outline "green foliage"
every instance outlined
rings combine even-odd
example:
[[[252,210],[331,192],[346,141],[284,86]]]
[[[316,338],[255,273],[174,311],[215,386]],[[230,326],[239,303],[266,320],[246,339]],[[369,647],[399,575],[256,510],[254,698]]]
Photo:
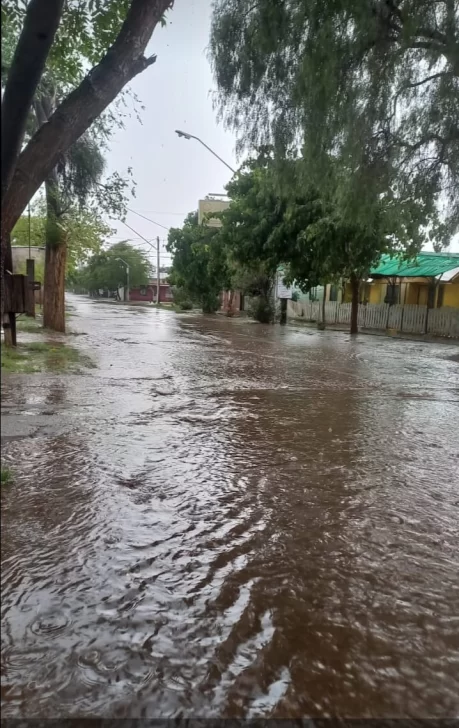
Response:
[[[182,228],[173,228],[169,231],[167,249],[173,256],[173,265],[171,277],[171,282],[184,291],[184,295],[190,299],[198,301],[204,313],[211,313],[217,310],[219,303],[218,297],[221,290],[229,287],[229,273],[227,264],[226,253],[220,241],[219,229],[198,224],[198,212],[193,212],[188,215]]]
[[[35,214],[31,214],[30,221],[30,245],[34,247],[44,247],[45,243],[45,219],[43,216]],[[11,234],[12,245],[15,245],[27,247],[29,246],[29,220],[28,215],[23,215],[18,220]]]
[[[98,214],[89,208],[70,206],[63,217],[62,222],[67,232],[67,276],[71,275],[79,267],[85,264],[90,256],[101,251],[104,242],[112,231]],[[46,220],[44,203],[40,202],[36,207],[30,221],[31,245],[41,247],[45,245],[46,227]],[[20,217],[13,230],[12,237],[13,245],[29,246],[29,221],[27,215]],[[44,280],[38,276],[39,270],[36,264],[36,280]]]
[[[239,290],[253,298],[251,314],[258,320],[265,322],[273,320],[273,287],[278,266],[284,267],[286,283],[295,282],[302,290],[307,291],[320,284],[342,279],[362,279],[382,253],[396,249],[399,244],[393,233],[391,208],[384,199],[375,207],[372,220],[365,224],[357,218],[353,223],[345,213],[342,202],[342,189],[336,181],[334,194],[321,195],[313,185],[303,183],[301,160],[285,160],[280,171],[269,150],[263,149],[256,159],[248,161],[227,186],[231,202],[227,210],[216,215],[222,223],[219,229],[198,225],[196,212],[189,215],[182,229],[170,231],[168,248],[174,255],[172,281],[186,297],[199,301],[204,311],[217,307],[217,295],[222,289]]]
[[[38,88],[28,123],[26,137],[29,141],[37,129],[54,111],[64,98],[84,77],[90,65],[96,64],[116,38],[130,4],[130,0],[91,0],[83,3],[72,0],[66,4],[56,37]],[[124,177],[115,171],[102,181],[105,170],[104,154],[114,129],[123,128],[124,118],[131,113],[123,110],[127,106],[125,98],[128,94],[135,103],[134,112],[140,120],[137,95],[126,89],[118,98],[111,109],[107,109],[61,158],[56,168],[59,184],[58,197],[59,209],[65,211],[69,205],[91,206],[95,212],[103,211],[117,219],[126,215],[128,193],[135,195],[135,183],[132,177],[132,170],[129,166]],[[26,4],[8,0],[2,4],[2,88],[6,79],[26,10]]]
[[[90,359],[82,354],[75,348],[66,344],[56,342],[48,343],[39,341],[21,344],[14,348],[1,347],[1,366],[2,372],[29,374],[45,371],[63,371],[76,373],[80,371],[80,366],[91,367],[95,366]]]
[[[84,75],[88,64],[95,65],[117,37],[130,3],[130,0],[90,0],[86,2],[71,0],[65,3],[62,18],[47,63],[47,71],[57,75],[69,84],[74,84]],[[2,0],[2,38],[8,35],[17,36],[22,26],[27,4],[16,0]]]
[[[184,311],[188,311],[193,309],[193,301],[189,297],[188,292],[183,288],[179,286],[172,286],[174,305],[176,305],[179,309]]]
[[[343,206],[343,193],[339,178],[335,177],[335,189],[320,195],[318,189],[303,179],[302,161],[296,159],[284,160],[281,169],[266,148],[257,159],[249,161],[242,170],[227,186],[232,201],[228,210],[221,214],[222,224],[221,239],[233,264],[233,285],[252,295],[260,295],[269,301],[275,271],[282,265],[286,272],[285,278],[288,283],[296,282],[305,291],[324,282],[330,282],[340,278],[364,277],[381,254],[397,248],[399,244],[394,234],[392,211],[387,202],[382,200],[374,207],[372,220],[365,223],[358,218],[352,223]]]
[[[77,271],[71,278],[70,282],[89,291],[96,291],[100,289],[113,291],[122,286],[126,286],[126,267],[119,257],[129,265],[130,288],[148,284],[151,273],[151,265],[145,253],[136,249],[127,242],[120,242],[93,256],[84,268]]]
[[[407,238],[419,247],[433,229],[437,241],[445,241],[459,226],[459,46],[457,3],[453,0],[378,0],[374,2],[307,0],[258,0],[215,0],[211,32],[210,53],[217,83],[219,109],[229,125],[241,135],[241,144],[252,148],[261,143],[273,143],[279,157],[289,149],[302,147],[304,179],[318,187],[322,195],[341,190],[335,201],[340,203],[340,218],[368,226],[382,198],[388,204],[399,239]]]
[[[13,481],[13,474],[12,470],[8,467],[3,467],[2,465],[0,472],[0,480],[1,486],[5,486],[10,485]]]
[[[268,298],[264,296],[258,296],[253,298],[249,306],[249,315],[260,323],[272,323],[275,314],[273,301],[272,297]]]

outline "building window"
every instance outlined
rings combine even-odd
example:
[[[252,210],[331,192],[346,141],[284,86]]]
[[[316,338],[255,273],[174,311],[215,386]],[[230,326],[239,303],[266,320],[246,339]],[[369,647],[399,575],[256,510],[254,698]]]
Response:
[[[400,285],[396,284],[387,284],[386,293],[385,297],[384,302],[392,305],[400,303]]]
[[[145,287],[141,287],[140,290],[140,294],[141,296],[145,296],[147,295],[147,291]]]

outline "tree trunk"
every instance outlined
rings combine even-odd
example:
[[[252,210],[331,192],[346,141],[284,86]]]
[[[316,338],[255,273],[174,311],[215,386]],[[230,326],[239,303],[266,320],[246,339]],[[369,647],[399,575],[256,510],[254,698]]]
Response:
[[[27,204],[55,167],[61,157],[82,135],[133,78],[155,62],[157,56],[145,57],[144,52],[154,30],[165,12],[172,4],[171,0],[131,0],[127,14],[117,39],[101,60],[63,101],[47,123],[38,129],[17,160],[15,172],[2,203],[2,221],[5,229],[10,232]]]
[[[280,325],[286,325],[287,323],[287,315],[288,299],[281,299]]]
[[[351,278],[352,297],[351,310],[351,317],[350,334],[358,334],[358,315],[359,297],[360,281],[354,274]]]
[[[59,221],[60,213],[58,198],[58,185],[57,176],[54,172],[48,179],[45,186],[46,190],[47,211],[45,265],[43,307],[43,327],[56,331],[65,333],[65,281],[67,246],[67,238],[65,229]]]
[[[228,299],[226,315],[228,317],[232,317],[234,313],[233,308],[234,295],[234,291],[230,290]]]
[[[46,244],[45,263],[44,290],[43,297],[43,327],[59,332],[65,333],[65,274],[67,249],[65,232],[61,229],[60,233],[61,237],[60,241],[54,240],[51,245],[47,240]]]
[[[13,273],[12,254],[10,235],[6,233],[2,230],[2,249],[5,244],[5,254],[1,256],[1,304],[2,324],[4,332],[4,343],[5,347],[14,347],[17,345],[16,330],[16,317],[14,312],[5,311],[4,300],[4,287],[5,275],[9,276]]]

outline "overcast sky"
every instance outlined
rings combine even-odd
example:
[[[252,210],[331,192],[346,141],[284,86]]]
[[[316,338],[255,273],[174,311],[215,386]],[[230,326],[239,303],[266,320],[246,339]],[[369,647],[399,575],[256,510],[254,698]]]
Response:
[[[135,79],[131,87],[146,108],[141,112],[142,124],[133,116],[126,120],[125,129],[116,133],[108,160],[110,169],[121,174],[131,165],[137,185],[135,198],[131,199],[129,207],[167,227],[181,226],[184,216],[197,208],[199,199],[210,193],[224,193],[224,186],[231,177],[231,172],[196,141],[180,138],[174,133],[175,129],[182,129],[201,138],[234,168],[237,164],[234,153],[235,137],[218,123],[212,104],[211,92],[213,87],[212,74],[206,55],[209,38],[211,0],[176,0],[173,10],[167,14],[167,27],[157,29],[148,47],[148,53],[157,53],[157,62]],[[159,235],[165,241],[168,231],[130,212],[125,221],[148,240]],[[137,244],[134,233],[119,222],[115,240],[130,239]]]
[[[108,158],[109,169],[123,174],[130,165],[137,183],[136,196],[129,203],[130,208],[166,227],[181,226],[184,216],[197,208],[198,200],[210,193],[222,193],[232,173],[196,141],[179,138],[174,129],[182,129],[201,138],[233,167],[237,166],[234,135],[219,124],[212,103],[213,78],[206,54],[209,39],[211,0],[176,0],[173,10],[167,13],[167,26],[156,30],[148,47],[148,54],[157,53],[157,62],[136,78],[130,86],[146,109],[141,111],[142,125],[134,115],[126,119],[125,128],[117,133],[113,140]],[[143,219],[133,212],[129,212],[126,222],[147,239],[154,239],[158,234],[165,243],[167,230]],[[120,222],[113,242],[129,239],[149,250],[135,234]],[[459,241],[457,237],[450,249],[459,252]],[[170,263],[170,257],[165,253],[163,244],[163,263]]]

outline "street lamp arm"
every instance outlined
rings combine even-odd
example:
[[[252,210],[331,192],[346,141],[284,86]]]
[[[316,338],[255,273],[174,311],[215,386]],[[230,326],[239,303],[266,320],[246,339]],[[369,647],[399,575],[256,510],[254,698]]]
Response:
[[[176,130],[177,136],[189,139],[193,139],[197,141],[201,144],[212,154],[228,168],[234,175],[237,171],[233,168],[203,141],[203,140],[196,136],[180,130]]]
[[[123,263],[128,270],[129,268],[129,264],[123,259],[119,257],[118,257],[115,259]]]

